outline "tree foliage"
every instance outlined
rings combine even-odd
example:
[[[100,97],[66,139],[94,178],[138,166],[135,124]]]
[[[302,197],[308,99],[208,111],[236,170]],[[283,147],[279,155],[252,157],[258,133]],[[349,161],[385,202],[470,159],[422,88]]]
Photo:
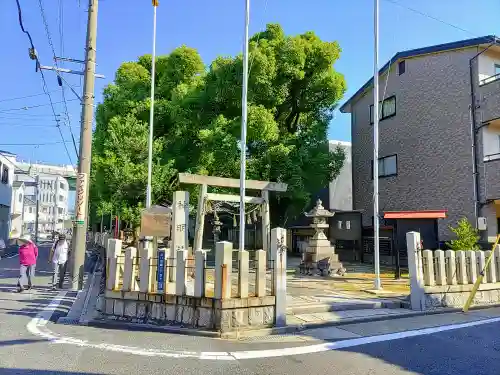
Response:
[[[250,42],[250,69],[248,95],[247,178],[288,183],[288,192],[272,197],[272,220],[283,225],[302,212],[309,202],[311,196],[337,176],[343,164],[344,155],[341,149],[330,152],[327,137],[327,131],[333,112],[346,89],[344,77],[333,68],[341,52],[338,42],[323,42],[312,32],[287,37],[279,25],[271,24],[265,30],[253,36]],[[206,68],[196,50],[183,45],[168,55],[158,57],[156,63],[153,188],[153,201],[164,203],[179,186],[176,179],[177,172],[185,172],[235,178],[239,178],[242,70],[242,56],[217,58]],[[138,221],[131,218],[144,201],[147,171],[147,143],[149,111],[151,56],[145,54],[136,61],[123,63],[116,73],[114,82],[104,89],[104,102],[98,106],[93,144],[92,175],[92,212],[111,206],[126,216],[133,226]]]
[[[450,230],[455,234],[457,238],[446,243],[449,248],[453,250],[479,250],[480,248],[478,242],[480,239],[478,232],[478,230],[473,227],[468,220],[464,217],[457,222],[457,226],[455,227],[450,226]]]

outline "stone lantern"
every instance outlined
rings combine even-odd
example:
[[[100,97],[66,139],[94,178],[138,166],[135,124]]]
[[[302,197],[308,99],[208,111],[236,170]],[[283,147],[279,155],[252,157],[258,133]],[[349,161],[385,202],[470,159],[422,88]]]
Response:
[[[315,230],[313,237],[309,240],[305,255],[312,262],[322,271],[329,262],[329,270],[337,272],[343,268],[333,247],[324,232],[329,228],[328,219],[334,216],[335,214],[324,208],[320,199],[318,199],[314,208],[305,214],[305,216],[312,219],[312,224],[309,226]]]

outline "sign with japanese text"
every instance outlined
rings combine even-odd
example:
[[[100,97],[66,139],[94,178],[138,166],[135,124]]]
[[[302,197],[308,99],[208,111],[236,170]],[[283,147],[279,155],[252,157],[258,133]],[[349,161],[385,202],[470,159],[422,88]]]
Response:
[[[141,214],[141,236],[166,237],[171,235],[171,214],[166,212],[156,212],[145,210]]]
[[[158,253],[157,274],[157,290],[161,292],[165,291],[164,290],[165,268],[165,251],[163,250],[159,250]]]
[[[83,225],[85,221],[86,216],[87,206],[85,203],[86,192],[87,188],[87,173],[77,173],[76,196],[76,210],[75,217],[76,215],[75,221],[77,225]]]

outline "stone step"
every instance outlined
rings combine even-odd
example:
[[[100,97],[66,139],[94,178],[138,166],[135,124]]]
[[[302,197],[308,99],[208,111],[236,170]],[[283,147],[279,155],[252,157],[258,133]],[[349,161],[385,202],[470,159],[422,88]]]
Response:
[[[300,314],[308,314],[338,311],[353,310],[376,309],[392,309],[407,308],[409,307],[407,303],[403,301],[354,301],[352,302],[339,302],[317,303],[309,303],[301,305],[288,305],[287,310],[287,314],[295,315]]]

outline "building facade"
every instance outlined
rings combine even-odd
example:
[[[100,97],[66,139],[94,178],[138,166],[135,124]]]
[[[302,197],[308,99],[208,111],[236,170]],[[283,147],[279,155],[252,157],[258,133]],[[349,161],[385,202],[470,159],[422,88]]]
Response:
[[[9,152],[4,151],[0,151],[0,238],[8,239],[11,228],[11,211],[13,188],[15,155]]]
[[[64,227],[64,221],[68,219],[68,200],[69,186],[67,181],[64,177],[57,175],[39,174],[39,202],[38,215],[39,231],[44,232],[61,231]],[[24,208],[24,226],[33,232],[36,219],[36,186],[26,186],[25,193],[27,199],[27,203]],[[17,181],[33,181],[36,177],[22,172],[16,175]]]
[[[438,230],[440,240],[451,239],[450,225],[454,225],[462,216],[477,224],[477,216],[487,216],[487,229],[482,236],[490,240],[498,233],[498,224],[500,197],[500,79],[500,46],[494,37],[488,36],[397,53],[380,71],[379,173],[379,218],[383,218],[385,211],[397,211],[447,210],[447,218],[439,221]],[[373,80],[369,80],[341,108],[342,113],[351,113],[353,193],[353,209],[364,211],[363,226],[371,226],[373,221]]]
[[[329,142],[329,147],[330,151],[334,151],[338,147],[343,149],[345,156],[344,164],[337,178],[329,184],[329,209],[336,210],[349,211],[353,209],[352,192],[352,167],[351,146],[350,142],[331,140]]]

